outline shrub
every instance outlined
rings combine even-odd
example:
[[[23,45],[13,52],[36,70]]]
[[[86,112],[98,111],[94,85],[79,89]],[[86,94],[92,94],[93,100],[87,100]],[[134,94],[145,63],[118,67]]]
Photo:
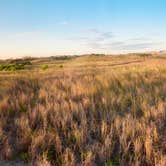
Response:
[[[3,64],[1,65],[0,66],[0,71],[4,71],[2,70],[7,71],[12,71],[21,70],[25,69],[25,65],[23,64]]]
[[[60,65],[59,68],[63,68],[63,65]]]
[[[48,65],[44,65],[41,67],[43,70],[46,70],[50,67]]]

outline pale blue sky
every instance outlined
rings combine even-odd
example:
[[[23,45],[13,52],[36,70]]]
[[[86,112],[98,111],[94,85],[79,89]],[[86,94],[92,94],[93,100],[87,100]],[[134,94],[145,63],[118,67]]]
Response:
[[[0,0],[0,58],[4,58],[26,56],[42,56],[92,53],[114,53],[137,52],[156,50],[162,50],[166,49],[166,0]]]

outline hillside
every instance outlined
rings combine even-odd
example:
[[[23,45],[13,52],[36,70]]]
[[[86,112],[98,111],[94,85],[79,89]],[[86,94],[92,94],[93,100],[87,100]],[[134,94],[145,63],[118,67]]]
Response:
[[[110,166],[127,165],[158,165],[162,166],[166,165],[166,133],[165,129],[166,115],[166,55],[156,55],[136,54],[114,56],[108,55],[91,55],[69,57],[27,58],[16,60],[12,60],[0,61],[0,147],[0,160],[3,165],[12,164],[44,166],[73,166],[78,165],[85,166],[106,165]]]

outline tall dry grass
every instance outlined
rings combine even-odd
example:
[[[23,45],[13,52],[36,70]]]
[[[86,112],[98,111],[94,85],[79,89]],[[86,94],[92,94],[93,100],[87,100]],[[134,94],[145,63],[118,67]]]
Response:
[[[136,68],[130,68],[98,72],[94,70],[90,72],[74,72],[51,74],[41,78],[17,78],[12,86],[8,89],[6,95],[0,100],[0,160],[24,160],[31,165],[42,166],[48,166],[52,165],[61,166],[71,166],[80,165],[84,166],[99,165],[113,165],[154,166],[166,166],[166,104],[166,68],[160,68],[154,69],[146,68],[141,70]]]

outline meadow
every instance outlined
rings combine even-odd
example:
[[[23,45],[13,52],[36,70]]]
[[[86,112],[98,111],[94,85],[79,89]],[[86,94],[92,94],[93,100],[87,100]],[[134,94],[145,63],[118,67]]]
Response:
[[[16,60],[12,60],[0,61],[0,161],[1,165],[20,163],[20,165],[41,166],[166,166],[166,56],[148,55],[121,55],[117,56],[92,54],[90,55],[67,57],[33,58],[27,58]]]

